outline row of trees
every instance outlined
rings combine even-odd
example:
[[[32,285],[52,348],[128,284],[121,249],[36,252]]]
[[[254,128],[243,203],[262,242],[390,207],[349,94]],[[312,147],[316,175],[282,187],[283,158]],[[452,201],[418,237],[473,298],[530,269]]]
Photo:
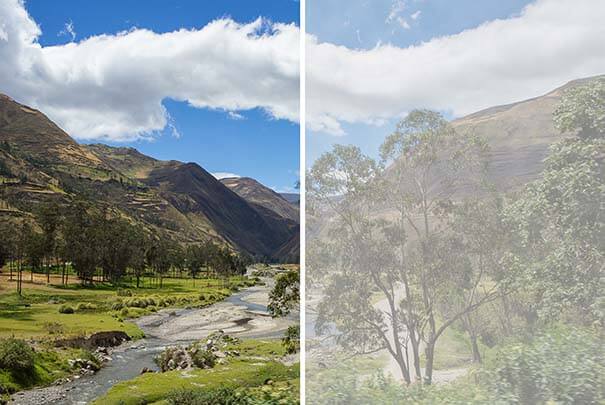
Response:
[[[327,332],[337,326],[336,341],[348,350],[360,354],[386,349],[396,361],[405,381],[432,382],[436,343],[447,329],[455,325],[468,332],[475,362],[481,361],[478,340],[490,345],[512,335],[563,317],[585,325],[603,325],[605,230],[603,214],[605,135],[605,81],[601,80],[567,92],[555,114],[554,121],[561,132],[575,134],[558,142],[552,147],[541,178],[517,195],[500,195],[487,183],[488,149],[484,141],[473,135],[457,133],[439,113],[423,110],[412,111],[382,145],[380,162],[371,159],[354,146],[337,146],[317,160],[308,174],[308,205],[311,211],[329,209],[338,215],[330,224],[329,237],[310,239],[307,250],[307,277],[323,286],[324,297],[318,308],[317,330]],[[377,290],[385,298],[384,305],[374,305],[374,294]]]
[[[35,217],[35,222],[22,221],[19,225],[4,223],[0,225],[0,267],[8,262],[11,280],[15,272],[17,277],[17,289],[20,293],[25,266],[30,268],[32,282],[34,271],[45,271],[49,284],[51,268],[61,269],[62,283],[68,283],[70,266],[84,283],[92,284],[96,277],[117,284],[127,275],[135,276],[138,288],[142,276],[149,273],[158,279],[161,288],[163,278],[171,272],[182,277],[184,272],[194,278],[204,271],[215,276],[225,277],[231,274],[243,274],[251,259],[246,255],[238,255],[226,248],[210,242],[189,245],[185,247],[165,235],[156,235],[122,217],[115,213],[97,209],[82,201],[76,201],[64,208],[54,203],[39,204]]]

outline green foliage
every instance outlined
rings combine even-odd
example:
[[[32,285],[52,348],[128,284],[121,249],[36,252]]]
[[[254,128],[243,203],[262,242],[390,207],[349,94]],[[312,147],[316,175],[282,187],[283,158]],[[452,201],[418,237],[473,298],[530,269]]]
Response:
[[[75,311],[74,311],[73,307],[69,305],[64,304],[59,307],[58,312],[62,314],[74,314]]]
[[[283,338],[282,339],[282,343],[285,349],[287,354],[292,354],[298,352],[300,349],[300,327],[297,325],[291,326],[287,329]]]
[[[300,402],[296,392],[289,386],[278,386],[268,385],[260,389],[244,389],[228,386],[223,386],[206,390],[202,389],[186,389],[180,390],[170,393],[167,399],[168,404],[175,405],[259,405],[282,405],[297,404]]]
[[[282,274],[277,277],[275,285],[269,295],[270,302],[268,306],[268,309],[272,316],[277,317],[284,316],[290,313],[291,310],[297,306],[300,298],[300,293],[299,288],[300,280],[298,271],[292,270],[284,274]]]
[[[233,387],[220,387],[207,390],[179,390],[169,394],[167,401],[170,405],[222,405],[226,404],[235,405],[244,405],[248,404],[247,399]]]
[[[131,290],[129,289],[118,288],[116,291],[116,295],[120,297],[131,297],[133,294]]]
[[[34,352],[30,346],[26,342],[16,339],[10,338],[6,339],[0,340],[0,368],[12,372],[29,374],[33,372],[34,364]]]
[[[505,347],[499,352],[495,367],[487,377],[497,398],[508,403],[537,404],[542,403],[573,404],[597,404],[605,401],[605,347],[601,338],[589,332],[571,329],[561,329],[540,335],[528,344],[516,344]]]
[[[563,132],[574,132],[578,131],[581,137],[603,137],[605,134],[605,78],[599,78],[579,86],[575,86],[566,90],[559,105],[557,107],[554,114],[554,121],[556,128]]]
[[[595,322],[601,326],[605,325],[605,223],[603,219],[603,196],[605,192],[605,170],[603,157],[605,153],[603,106],[593,99],[593,91],[605,92],[605,80],[576,88],[565,94],[555,115],[555,119],[562,130],[579,130],[581,135],[559,141],[552,146],[541,178],[526,188],[521,196],[508,207],[506,214],[508,223],[512,231],[517,237],[512,249],[513,259],[526,290],[535,297],[539,314],[543,319],[555,319],[563,313],[584,324]]]
[[[196,367],[204,369],[207,368],[212,368],[215,366],[217,358],[215,354],[208,350],[196,350],[191,356],[193,362]]]

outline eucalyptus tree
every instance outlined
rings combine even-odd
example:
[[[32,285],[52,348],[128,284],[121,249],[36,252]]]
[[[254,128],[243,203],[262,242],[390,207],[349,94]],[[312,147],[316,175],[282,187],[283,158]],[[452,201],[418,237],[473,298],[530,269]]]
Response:
[[[308,195],[312,206],[320,206],[332,216],[321,238],[324,242],[315,247],[328,258],[309,259],[312,270],[318,260],[332,268],[323,289],[324,299],[318,308],[318,326],[321,330],[331,323],[339,329],[336,338],[344,347],[358,353],[365,353],[386,349],[397,363],[405,382],[410,383],[413,378],[431,384],[436,343],[446,329],[484,304],[500,296],[500,284],[493,275],[501,272],[501,266],[487,266],[484,255],[490,255],[496,262],[501,252],[486,251],[476,256],[473,251],[478,249],[471,237],[474,230],[458,229],[471,235],[466,240],[452,230],[454,213],[464,200],[485,193],[485,173],[487,166],[487,148],[484,142],[471,134],[460,134],[438,113],[425,110],[415,110],[399,123],[395,132],[386,138],[381,148],[381,161],[377,163],[363,154],[355,147],[336,146],[317,160],[308,175]],[[421,370],[421,351],[425,354],[425,370]],[[376,292],[383,300],[376,304]]]
[[[56,258],[57,254],[56,250],[57,246],[57,240],[61,222],[61,217],[59,207],[55,202],[41,204],[36,215],[37,222],[42,230],[43,240],[42,246],[44,263],[43,263],[46,268],[47,283],[50,283],[50,272],[52,260]]]
[[[101,220],[101,215],[97,212],[84,201],[75,201],[65,213],[65,220],[62,231],[65,241],[65,251],[66,257],[71,263],[73,268],[83,283],[93,284],[95,271],[100,264],[100,243],[101,239],[98,230]]]
[[[322,215],[331,219],[325,223],[326,228],[322,231],[321,239],[326,241],[321,250],[315,250],[321,255],[308,256],[314,271],[322,273],[322,277],[312,276],[321,280],[323,297],[317,308],[317,318],[316,329],[321,335],[337,329],[334,335],[336,342],[346,350],[357,355],[372,353],[386,349],[397,363],[405,381],[410,384],[409,363],[405,348],[406,343],[404,327],[399,321],[400,308],[396,303],[395,283],[399,274],[392,249],[385,249],[382,221],[373,217],[381,201],[376,181],[381,170],[375,161],[362,153],[358,147],[335,145],[332,151],[323,154],[314,164],[307,175],[307,196],[312,206],[321,207]],[[373,299],[377,290],[387,297],[389,305],[387,313],[374,306]]]

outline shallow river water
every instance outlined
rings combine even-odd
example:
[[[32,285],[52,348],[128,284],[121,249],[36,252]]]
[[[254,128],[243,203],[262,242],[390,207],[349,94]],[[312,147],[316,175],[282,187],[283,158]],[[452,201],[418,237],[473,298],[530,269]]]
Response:
[[[114,349],[111,355],[112,359],[96,374],[79,378],[62,385],[28,391],[14,395],[14,404],[60,404],[65,405],[86,404],[103,395],[116,383],[134,378],[140,374],[143,368],[158,370],[153,358],[169,346],[184,345],[204,338],[211,333],[220,329],[231,335],[243,338],[280,338],[288,326],[295,322],[295,315],[282,319],[274,319],[269,316],[266,305],[266,298],[271,287],[271,280],[265,280],[268,285],[252,287],[234,294],[223,301],[205,308],[193,309],[162,310],[155,314],[143,317],[135,321],[145,334],[146,338],[133,342],[128,342]]]

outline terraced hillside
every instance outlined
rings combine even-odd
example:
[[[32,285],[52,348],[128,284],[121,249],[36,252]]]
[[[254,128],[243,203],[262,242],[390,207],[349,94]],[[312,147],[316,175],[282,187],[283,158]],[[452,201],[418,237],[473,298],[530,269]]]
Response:
[[[211,239],[253,255],[274,258],[274,253],[296,233],[297,222],[251,203],[226,187],[197,164],[172,161],[160,161],[144,155],[131,148],[116,148],[103,145],[80,145],[42,113],[19,103],[4,95],[0,95],[0,214],[3,218],[14,221],[24,218],[30,218],[40,201],[53,201],[65,206],[75,199],[84,199],[103,208],[116,211],[133,221],[143,224],[147,228],[172,235],[173,239],[186,243]]]

